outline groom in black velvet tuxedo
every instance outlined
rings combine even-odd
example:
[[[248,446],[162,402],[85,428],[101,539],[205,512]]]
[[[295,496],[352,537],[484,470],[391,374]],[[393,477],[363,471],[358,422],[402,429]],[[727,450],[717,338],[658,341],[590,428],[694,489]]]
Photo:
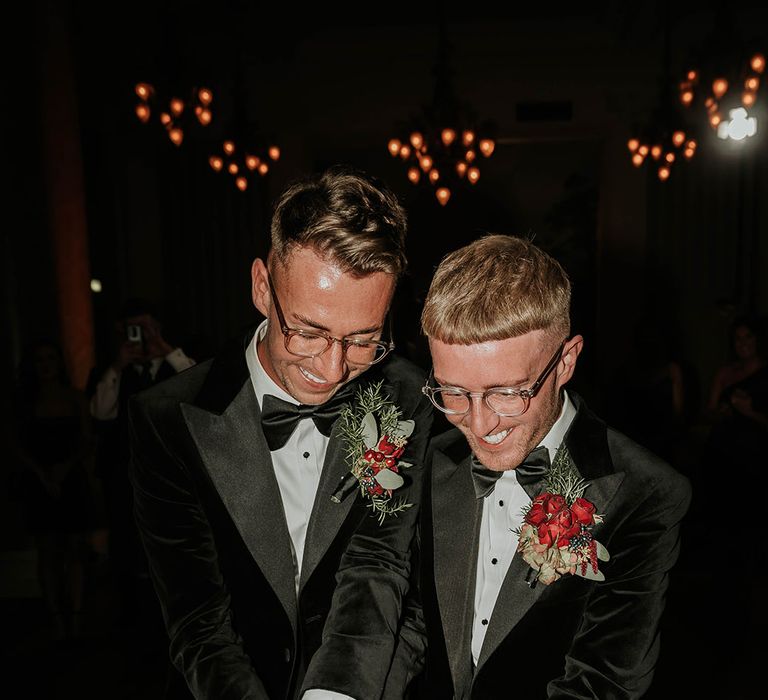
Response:
[[[388,682],[386,698],[401,698],[423,667],[423,676],[409,688],[412,695],[433,699],[638,698],[649,688],[659,652],[659,628],[670,571],[678,556],[680,522],[691,498],[688,482],[654,455],[605,425],[574,392],[565,390],[583,346],[582,336],[570,334],[570,283],[560,264],[532,244],[516,237],[488,236],[447,256],[438,268],[426,300],[422,321],[433,359],[433,374],[423,390],[456,428],[433,441],[428,458],[420,528],[420,601],[412,599]]]
[[[266,318],[256,331],[232,344],[211,362],[203,363],[140,395],[131,405],[135,512],[170,638],[171,659],[195,697],[216,700],[298,698],[379,698],[389,666],[410,572],[409,552],[420,498],[422,462],[433,409],[419,390],[425,377],[413,366],[393,354],[387,314],[397,279],[404,267],[405,215],[393,194],[367,175],[344,169],[334,169],[288,188],[277,204],[272,223],[272,249],[266,261],[257,259],[252,266],[252,302]],[[381,519],[371,508],[372,500],[350,475],[340,490],[339,486],[351,469],[338,415],[342,405],[355,405],[357,389],[377,385],[415,426],[401,457],[412,465],[393,496],[413,506]]]

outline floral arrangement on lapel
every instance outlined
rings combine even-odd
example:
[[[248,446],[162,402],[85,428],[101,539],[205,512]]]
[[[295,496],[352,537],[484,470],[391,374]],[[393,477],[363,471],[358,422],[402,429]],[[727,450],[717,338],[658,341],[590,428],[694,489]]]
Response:
[[[403,498],[393,499],[393,492],[405,483],[400,471],[413,465],[400,459],[404,452],[407,441],[416,426],[413,420],[400,420],[402,412],[382,390],[383,380],[358,388],[352,405],[347,404],[342,410],[340,416],[340,434],[346,445],[346,460],[350,468],[350,474],[357,480],[362,497],[371,499],[370,507],[379,515],[380,524],[387,515],[393,515],[412,506]]]
[[[596,513],[596,506],[582,496],[590,484],[582,479],[574,464],[566,447],[562,445],[558,450],[545,479],[545,491],[534,498],[525,512],[523,524],[520,529],[517,551],[530,566],[526,580],[532,588],[538,581],[548,586],[566,574],[577,575],[596,581],[606,580],[603,572],[599,570],[599,561],[608,561],[610,557],[606,548],[593,537],[592,528],[603,521],[603,517]]]

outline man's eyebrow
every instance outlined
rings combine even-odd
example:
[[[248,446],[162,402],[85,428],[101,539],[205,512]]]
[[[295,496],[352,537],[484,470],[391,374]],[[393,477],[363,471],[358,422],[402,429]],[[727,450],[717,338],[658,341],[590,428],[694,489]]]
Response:
[[[326,326],[320,323],[314,321],[300,314],[293,314],[293,317],[300,323],[311,328],[323,331],[326,333],[330,334],[330,329]],[[353,331],[345,335],[344,337],[359,335],[363,335],[372,333],[382,330],[382,325]]]
[[[527,386],[532,381],[527,377],[519,381],[488,385],[483,386],[483,391],[495,388],[522,388]],[[440,377],[434,375],[435,382],[442,386],[460,388],[467,390],[467,389],[459,384],[455,384],[443,381]]]

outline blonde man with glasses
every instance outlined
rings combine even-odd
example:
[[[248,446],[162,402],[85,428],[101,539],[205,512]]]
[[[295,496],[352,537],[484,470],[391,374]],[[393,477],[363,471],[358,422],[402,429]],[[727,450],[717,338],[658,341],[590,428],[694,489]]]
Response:
[[[393,194],[374,179],[359,172],[337,168],[289,187],[277,203],[272,222],[272,248],[267,259],[253,261],[251,299],[266,320],[215,357],[142,394],[131,406],[135,510],[170,639],[171,658],[195,698],[217,700],[372,698],[379,697],[391,659],[410,572],[409,550],[417,516],[423,458],[432,415],[429,399],[420,392],[425,376],[412,365],[394,355],[388,312],[397,279],[404,270],[405,215]]]
[[[426,299],[421,322],[432,353],[433,370],[423,391],[455,427],[432,443],[421,513],[419,599],[411,602],[385,696],[399,699],[419,672],[423,696],[432,699],[638,698],[649,688],[659,651],[659,627],[670,572],[678,556],[680,522],[691,498],[688,481],[655,456],[605,425],[566,384],[572,378],[584,341],[569,330],[570,281],[559,263],[525,239],[494,235],[481,239],[447,256],[438,267]]]

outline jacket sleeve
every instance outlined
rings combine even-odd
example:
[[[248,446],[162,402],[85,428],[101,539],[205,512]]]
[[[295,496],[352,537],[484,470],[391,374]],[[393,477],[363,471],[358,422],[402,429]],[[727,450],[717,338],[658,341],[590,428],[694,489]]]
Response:
[[[667,468],[653,490],[628,501],[637,503],[618,526],[607,547],[611,556],[610,567],[606,567],[606,581],[596,584],[565,660],[564,674],[547,685],[548,698],[560,700],[566,698],[598,698],[624,700],[642,697],[650,686],[659,651],[659,623],[664,607],[670,569],[678,559],[680,523],[690,504],[690,489],[687,479]]]
[[[328,618],[324,628],[322,645],[311,659],[302,689],[319,688],[339,692],[360,700],[370,700],[381,697],[394,651],[403,608],[403,600],[409,588],[410,568],[410,547],[414,534],[421,496],[424,458],[432,417],[431,403],[422,395],[411,413],[403,417],[413,419],[416,427],[410,438],[403,460],[413,464],[408,471],[410,482],[402,495],[412,506],[396,515],[387,515],[382,522],[373,514],[365,516],[349,543],[340,563],[336,578],[337,582]]]
[[[218,564],[217,551],[210,525],[196,493],[196,488],[185,466],[161,437],[161,432],[140,400],[132,399],[129,410],[132,451],[131,476],[134,489],[136,522],[147,554],[150,570],[170,639],[170,657],[184,677],[194,697],[200,700],[266,700],[268,696],[243,648],[241,640],[232,626],[229,595]]]

